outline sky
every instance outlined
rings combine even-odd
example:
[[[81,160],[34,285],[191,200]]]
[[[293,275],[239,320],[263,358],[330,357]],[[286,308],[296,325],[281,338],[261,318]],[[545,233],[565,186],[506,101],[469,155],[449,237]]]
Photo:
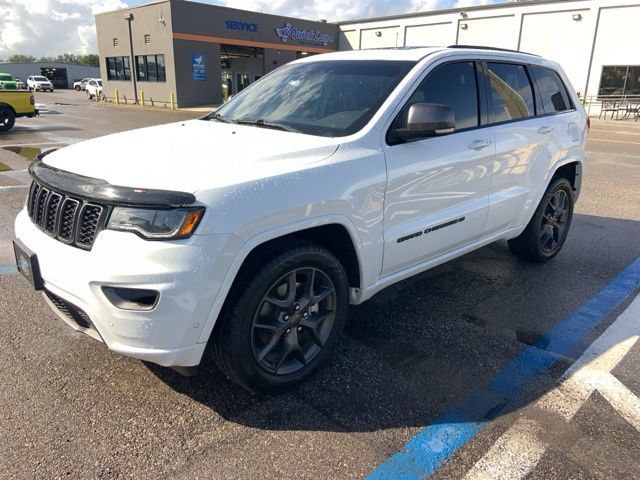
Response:
[[[71,53],[78,54],[97,53],[94,14],[140,4],[147,0],[0,0],[0,58],[5,60],[12,54],[32,55],[37,57]],[[500,0],[294,0],[210,0],[204,3],[217,4],[237,8],[313,20],[324,19],[331,21],[347,20],[404,13],[425,11],[490,3],[495,3]]]

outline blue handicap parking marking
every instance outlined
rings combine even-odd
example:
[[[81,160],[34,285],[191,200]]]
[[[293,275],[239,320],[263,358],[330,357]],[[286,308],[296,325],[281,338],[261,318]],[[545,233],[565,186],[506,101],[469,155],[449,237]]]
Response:
[[[449,458],[467,442],[479,433],[488,421],[496,417],[506,404],[514,399],[550,368],[559,358],[575,355],[586,348],[585,337],[624,301],[640,287],[640,256],[634,262],[585,303],[542,336],[531,346],[527,347],[509,364],[495,376],[489,385],[453,409],[436,417],[433,422],[418,433],[401,450],[392,456],[367,476],[367,480],[397,479],[408,480],[429,477]]]

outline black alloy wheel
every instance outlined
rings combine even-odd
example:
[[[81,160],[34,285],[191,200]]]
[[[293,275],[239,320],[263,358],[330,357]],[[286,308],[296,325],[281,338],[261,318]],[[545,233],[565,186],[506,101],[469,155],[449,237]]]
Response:
[[[336,293],[332,280],[323,272],[313,267],[304,267],[288,272],[271,286],[262,300],[253,320],[252,331],[252,349],[255,359],[261,368],[274,375],[286,375],[298,371],[314,359],[326,343],[332,330],[336,315]]]
[[[574,200],[573,195],[573,187],[568,179],[560,177],[553,179],[526,228],[519,236],[508,241],[508,245],[511,252],[520,259],[536,262],[545,262],[555,257],[563,247],[569,231],[573,215]]]
[[[212,356],[221,371],[231,380],[252,392],[279,392],[284,391],[306,379],[330,356],[344,326],[349,305],[349,285],[346,273],[339,261],[331,252],[311,242],[301,241],[283,245],[261,257],[250,269],[240,274],[228,298],[211,338]]]
[[[566,191],[562,190],[557,190],[549,200],[542,216],[540,231],[540,243],[541,247],[545,252],[552,253],[557,249],[560,242],[564,237],[568,222],[569,208],[569,200]]]

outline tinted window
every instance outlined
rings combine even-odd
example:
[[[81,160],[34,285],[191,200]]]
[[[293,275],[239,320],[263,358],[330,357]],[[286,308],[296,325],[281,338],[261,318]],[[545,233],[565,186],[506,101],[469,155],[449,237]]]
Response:
[[[489,115],[490,123],[501,122],[534,116],[534,108],[532,88],[525,69],[523,65],[500,63],[488,63],[487,77],[489,86]]]
[[[640,66],[605,66],[602,69],[598,96],[619,95],[636,96],[640,94]]]
[[[415,103],[431,103],[447,105],[453,109],[455,118],[456,130],[478,126],[478,110],[477,87],[474,64],[470,62],[448,64],[438,67],[429,74],[416,90],[402,112],[406,115],[409,107]]]
[[[545,113],[552,113],[567,110],[573,108],[567,92],[560,78],[556,72],[546,68],[535,66],[531,66],[533,71],[540,95],[541,102]]]

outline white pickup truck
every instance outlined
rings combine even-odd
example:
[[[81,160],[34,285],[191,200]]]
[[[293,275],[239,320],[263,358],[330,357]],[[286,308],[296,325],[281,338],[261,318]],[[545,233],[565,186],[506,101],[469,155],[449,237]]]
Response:
[[[34,180],[24,210],[17,216],[15,249],[19,269],[69,325],[105,343],[111,350],[192,374],[208,344],[218,365],[231,379],[252,391],[278,391],[307,378],[329,355],[346,321],[349,303],[357,305],[392,284],[495,241],[507,239],[512,252],[526,261],[543,262],[555,257],[566,241],[586,162],[584,147],[589,121],[560,65],[533,55],[494,49],[444,47],[341,52],[316,56],[292,62],[263,77],[206,118],[126,132],[86,141],[46,154],[29,169]]]

